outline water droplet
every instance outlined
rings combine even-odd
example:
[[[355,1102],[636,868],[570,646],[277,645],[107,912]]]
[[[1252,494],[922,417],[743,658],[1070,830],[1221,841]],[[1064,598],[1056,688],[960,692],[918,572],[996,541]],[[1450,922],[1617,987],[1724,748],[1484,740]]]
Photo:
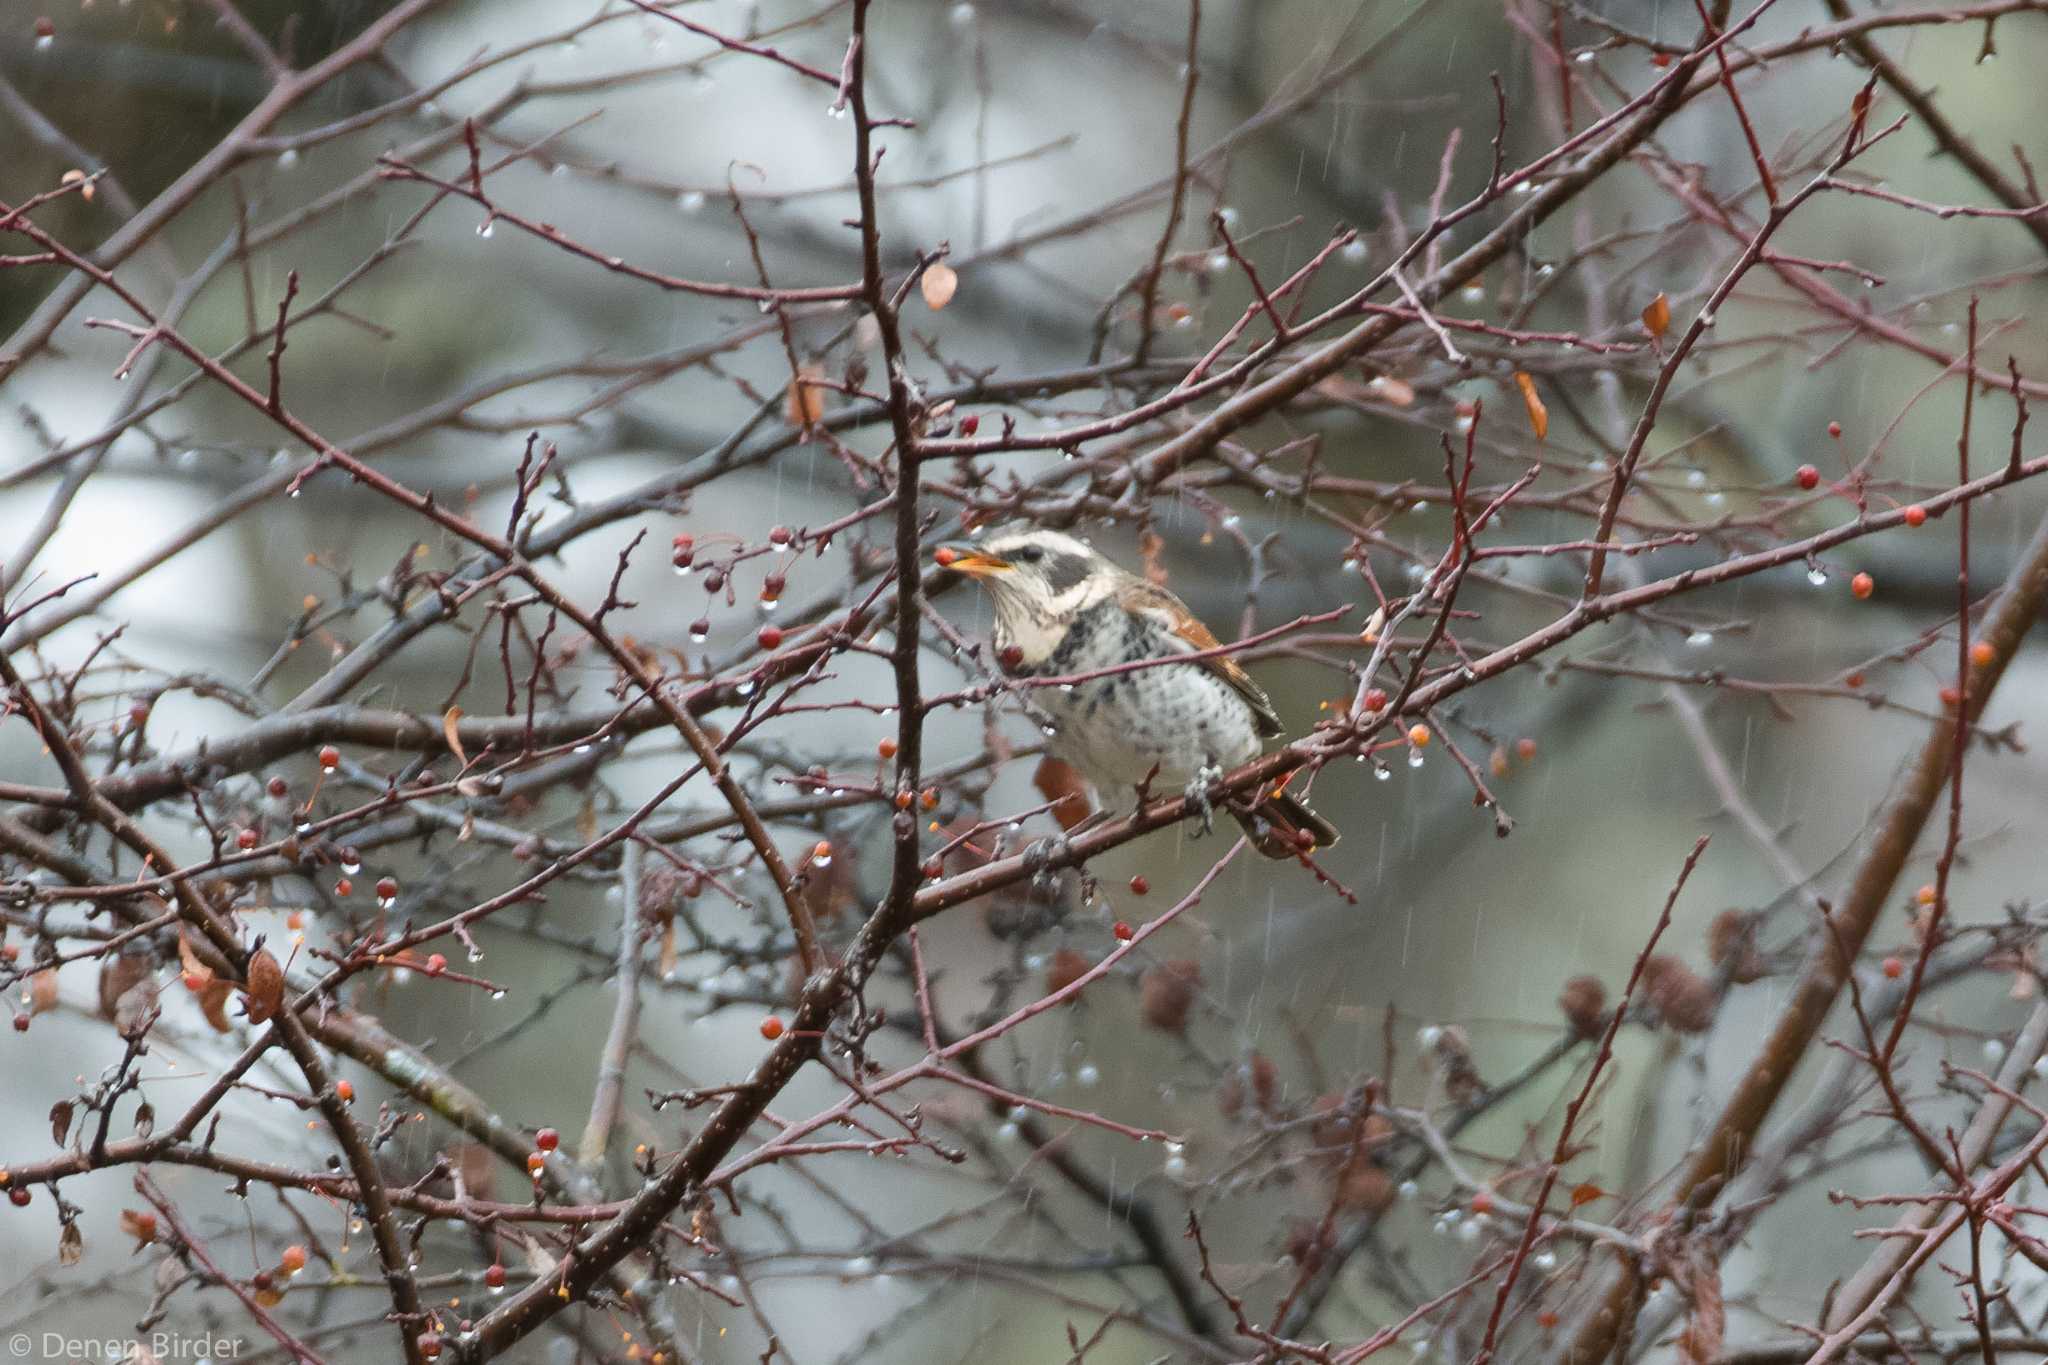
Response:
[[[686,190],[677,195],[677,207],[686,214],[696,214],[704,208],[707,196],[701,191],[695,190]]]
[[[1375,760],[1373,773],[1375,780],[1384,782],[1390,780],[1393,775],[1391,768]]]
[[[54,34],[39,34],[34,41],[34,46],[37,51],[48,50],[54,43]]]
[[[1695,468],[1687,471],[1686,476],[1686,482],[1689,487],[1697,488],[1705,486],[1707,476],[1703,470]]]
[[[1238,223],[1240,216],[1239,212],[1232,206],[1224,205],[1216,211],[1217,217],[1221,220],[1225,227],[1234,228]]]
[[[999,1127],[997,1135],[1000,1140],[1008,1142],[1017,1140],[1021,1131],[1018,1124],[1012,1122],[1006,1122]]]
[[[1457,1229],[1457,1235],[1461,1241],[1469,1243],[1474,1242],[1481,1236],[1484,1230],[1483,1221],[1480,1217],[1462,1222]]]
[[[957,27],[966,27],[971,25],[977,17],[976,7],[971,3],[963,1],[954,5],[949,12],[949,18],[952,24]]]
[[[1183,1156],[1176,1155],[1170,1157],[1163,1164],[1163,1172],[1168,1178],[1178,1180],[1185,1178],[1188,1172],[1188,1163]]]
[[[838,120],[844,120],[848,115],[849,111],[848,104],[841,102],[836,102],[832,105],[826,107],[826,112],[829,117]]]
[[[396,896],[377,895],[376,899],[376,903],[379,909],[389,910],[395,903]]]
[[[1412,769],[1421,769],[1425,763],[1424,751],[1418,747],[1411,746],[1407,760],[1408,766]]]
[[[289,170],[296,166],[300,157],[296,148],[287,148],[278,155],[276,164],[280,170]]]
[[[820,853],[813,857],[813,864],[821,868],[830,866],[832,862],[832,856],[828,853]]]
[[[871,1257],[862,1256],[848,1259],[844,1264],[843,1273],[850,1278],[863,1278],[873,1273],[876,1267],[875,1261]]]
[[[1092,1087],[1100,1083],[1101,1075],[1099,1068],[1093,1062],[1081,1064],[1074,1073],[1076,1082],[1083,1087]]]
[[[1355,239],[1340,248],[1338,254],[1341,260],[1347,264],[1356,265],[1366,260],[1368,253],[1366,245],[1361,241]]]
[[[467,951],[467,960],[472,963],[482,962],[484,954],[480,947],[474,946],[470,946]]]
[[[2007,1046],[2002,1040],[1995,1038],[1985,1040],[1983,1047],[1983,1055],[1987,1064],[1994,1067],[2003,1062],[2007,1052]]]
[[[1413,1200],[1419,1193],[1420,1188],[1418,1183],[1412,1179],[1401,1181],[1397,1188],[1397,1193],[1403,1200]]]
[[[489,997],[492,1001],[501,1001],[505,999],[508,993],[506,989],[502,988],[491,990]]]
[[[1714,637],[1712,632],[1704,630],[1697,630],[1687,635],[1685,642],[1687,646],[1695,649],[1708,647],[1713,643]]]
[[[1824,587],[1828,581],[1828,575],[1824,569],[1816,565],[1808,569],[1806,576],[1807,580],[1813,587]]]
[[[1584,65],[1590,65],[1596,58],[1596,53],[1590,49],[1576,54],[1574,59],[1577,64]]]
[[[1476,304],[1483,303],[1486,298],[1486,292],[1484,286],[1479,284],[1470,284],[1460,289],[1460,299],[1467,304]]]
[[[1711,329],[1715,327],[1717,322],[1716,314],[1711,311],[1701,313],[1698,320],[1702,329]]]
[[[1547,1272],[1556,1268],[1558,1258],[1554,1252],[1546,1248],[1535,1252],[1531,1258],[1531,1263],[1537,1270]]]
[[[344,859],[341,865],[341,870],[352,877],[363,870],[363,865],[352,858]]]
[[[1212,274],[1222,274],[1229,270],[1231,263],[1229,255],[1225,252],[1218,251],[1211,254],[1207,259],[1206,264],[1208,271]]]

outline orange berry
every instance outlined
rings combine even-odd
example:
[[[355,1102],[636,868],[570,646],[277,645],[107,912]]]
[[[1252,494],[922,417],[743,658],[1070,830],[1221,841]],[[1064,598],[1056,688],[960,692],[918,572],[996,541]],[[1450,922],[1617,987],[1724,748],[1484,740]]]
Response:
[[[1985,640],[1979,640],[1972,643],[1969,652],[1969,657],[1973,666],[1979,668],[1988,667],[1996,658],[1996,650],[1990,642]]]
[[[1874,578],[1868,572],[1858,572],[1851,581],[1851,589],[1853,596],[1860,600],[1867,599],[1873,594],[1875,586]]]
[[[1517,757],[1526,762],[1534,759],[1538,751],[1537,742],[1532,738],[1525,737],[1518,740],[1516,744]]]
[[[941,546],[933,552],[934,562],[941,567],[950,567],[958,558],[957,552],[950,547]]]
[[[1899,979],[1903,974],[1905,969],[1903,961],[1896,956],[1888,956],[1883,960],[1882,967],[1883,974],[1889,979]]]
[[[335,1092],[338,1099],[344,1104],[351,1103],[354,1098],[354,1087],[348,1079],[340,1079],[335,1082]]]
[[[1945,707],[1955,707],[1961,704],[1962,696],[1961,691],[1952,685],[1941,687],[1938,696]]]
[[[1865,675],[1860,671],[1849,673],[1844,679],[1844,685],[1852,689],[1863,687],[1865,680]]]
[[[785,1031],[785,1026],[778,1016],[771,1015],[762,1019],[759,1029],[761,1036],[765,1039],[772,1041],[782,1036]]]
[[[1418,722],[1408,730],[1407,735],[1409,743],[1417,748],[1424,747],[1430,742],[1431,734],[1428,726]]]
[[[447,962],[445,955],[437,952],[429,956],[426,963],[426,969],[428,973],[437,975],[442,973],[446,970]]]
[[[541,1152],[531,1152],[527,1159],[527,1166],[531,1174],[537,1177],[545,1170],[546,1158]]]
[[[285,1248],[280,1258],[280,1266],[287,1274],[296,1274],[305,1266],[307,1259],[306,1249],[302,1245],[294,1244]]]
[[[1924,906],[1932,906],[1939,896],[1936,887],[1932,884],[1925,884],[1919,888],[1915,895],[1915,899],[1918,904]]]
[[[1492,1212],[1494,1205],[1494,1198],[1491,1192],[1486,1190],[1481,1190],[1474,1193],[1469,1203],[1470,1211],[1476,1215],[1483,1215]]]
[[[877,749],[879,757],[886,760],[894,757],[898,750],[898,745],[895,740],[885,738],[878,743]]]
[[[1903,512],[1903,521],[1909,527],[1917,528],[1924,524],[1928,515],[1924,507],[1917,504],[1906,506]]]

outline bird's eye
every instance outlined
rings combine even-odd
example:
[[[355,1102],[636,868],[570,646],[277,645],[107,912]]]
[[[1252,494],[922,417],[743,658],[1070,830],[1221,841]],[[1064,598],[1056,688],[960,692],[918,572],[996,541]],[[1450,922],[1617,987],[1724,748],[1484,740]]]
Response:
[[[1044,555],[1043,548],[1035,546],[1027,546],[1018,550],[1012,557],[1018,562],[1033,563],[1040,561]]]

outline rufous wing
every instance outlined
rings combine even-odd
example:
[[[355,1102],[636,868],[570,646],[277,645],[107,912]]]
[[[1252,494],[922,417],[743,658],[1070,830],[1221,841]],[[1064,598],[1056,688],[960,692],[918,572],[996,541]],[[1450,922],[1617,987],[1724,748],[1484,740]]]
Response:
[[[1138,581],[1128,586],[1119,597],[1126,610],[1154,619],[1191,652],[1212,650],[1220,646],[1216,636],[1173,593],[1149,583]],[[1273,738],[1284,730],[1268,696],[1233,659],[1223,655],[1213,655],[1193,662],[1223,680],[1246,701],[1254,714],[1257,731],[1262,738]]]

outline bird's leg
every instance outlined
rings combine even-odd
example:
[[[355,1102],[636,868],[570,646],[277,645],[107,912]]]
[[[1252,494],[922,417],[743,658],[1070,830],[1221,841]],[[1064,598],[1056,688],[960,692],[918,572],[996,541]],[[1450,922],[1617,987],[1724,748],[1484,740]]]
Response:
[[[1209,787],[1223,777],[1224,769],[1210,762],[1199,769],[1184,790],[1184,798],[1199,811],[1201,818],[1201,833],[1205,836],[1213,831],[1213,804],[1209,794]]]
[[[1049,887],[1058,867],[1070,859],[1072,851],[1068,835],[1063,831],[1029,842],[1021,852],[1022,864],[1035,886],[1042,883]]]

